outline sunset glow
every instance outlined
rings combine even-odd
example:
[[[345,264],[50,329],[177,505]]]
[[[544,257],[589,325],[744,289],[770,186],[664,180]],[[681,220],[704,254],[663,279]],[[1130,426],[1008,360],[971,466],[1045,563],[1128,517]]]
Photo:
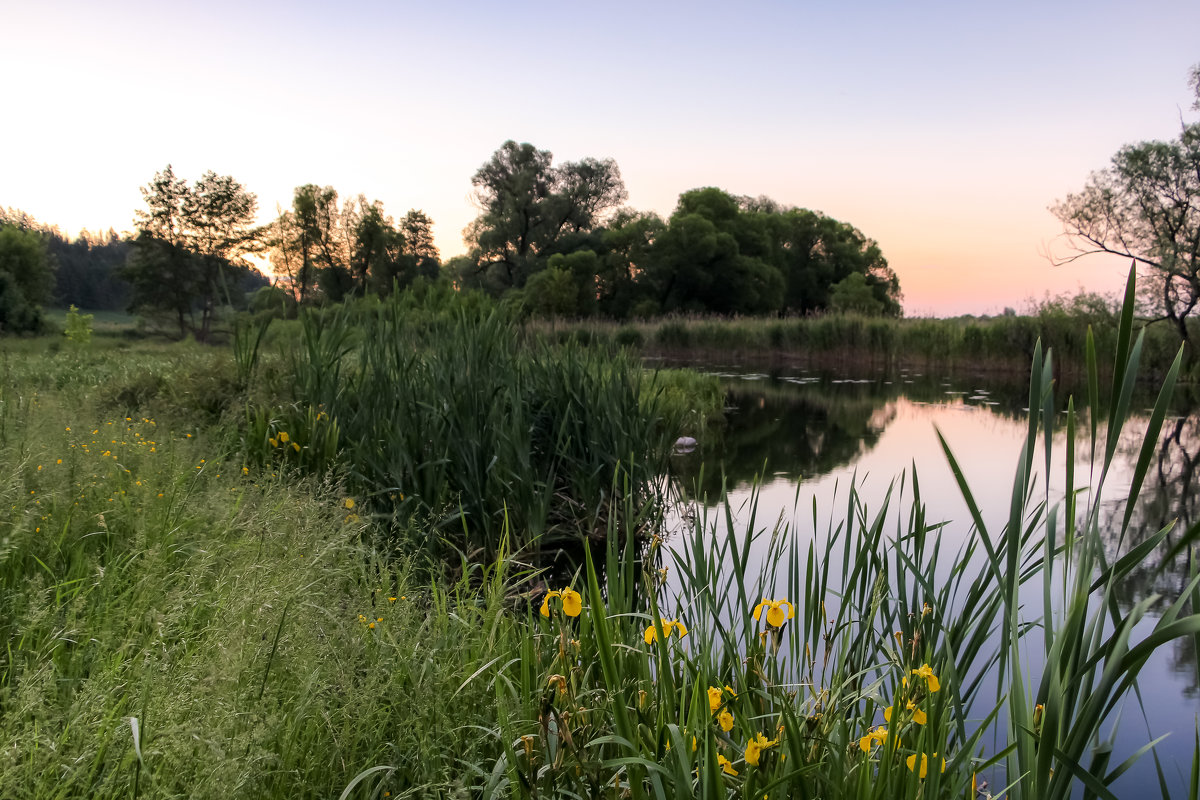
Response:
[[[907,315],[995,313],[1049,293],[1116,289],[1127,265],[1117,260],[1052,267],[1046,253],[1064,249],[1049,204],[1082,186],[1124,143],[1178,135],[1180,119],[1193,117],[1185,73],[1199,58],[1200,5],[1161,0],[1140,6],[1136,16],[1118,4],[893,5],[711,4],[406,4],[228,3],[176,6],[142,3],[7,3],[0,66],[14,80],[1,137],[0,201],[74,234],[83,228],[130,230],[142,187],[168,163],[190,179],[209,169],[232,176],[258,195],[261,220],[267,221],[301,183],[332,184],[343,197],[379,198],[396,218],[415,207],[430,214],[443,256],[463,253],[462,230],[478,212],[471,202],[471,175],[505,139],[529,141],[561,160],[610,156],[619,164],[633,207],[669,214],[680,192],[707,185],[822,211],[875,238],[900,279]]]

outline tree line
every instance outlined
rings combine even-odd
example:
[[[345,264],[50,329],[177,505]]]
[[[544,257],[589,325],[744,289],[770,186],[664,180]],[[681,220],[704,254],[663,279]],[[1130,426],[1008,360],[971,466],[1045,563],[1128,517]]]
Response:
[[[291,204],[266,225],[257,225],[257,197],[232,177],[209,171],[190,184],[169,165],[141,189],[146,206],[136,212],[133,234],[82,234],[73,241],[15,210],[0,216],[0,330],[36,330],[41,306],[50,303],[96,310],[121,308],[162,319],[182,334],[207,340],[221,308],[278,308],[289,315],[302,305],[334,303],[356,296],[404,291],[419,280],[452,282],[458,289],[478,289],[530,314],[624,319],[676,312],[731,314],[811,313],[830,309],[899,316],[900,284],[876,243],[852,226],[811,210],[783,206],[767,198],[738,197],[713,187],[684,192],[669,218],[626,207],[626,189],[614,160],[589,158],[555,165],[551,152],[508,140],[472,176],[479,215],[463,233],[469,252],[444,264],[433,239],[433,220],[417,208],[394,220],[379,201],[360,195],[341,201],[335,188],[307,183],[295,189]],[[256,268],[265,260],[270,266],[271,280]]]
[[[590,159],[554,165],[551,152],[509,140],[474,174],[475,199],[482,212],[464,233],[470,254],[450,261],[447,268],[461,286],[480,288],[495,296],[509,296],[535,313],[580,317],[598,315],[620,319],[678,312],[737,314],[808,313],[832,309],[891,315],[900,314],[900,283],[876,243],[852,226],[811,210],[783,206],[767,198],[737,197],[713,187],[684,192],[669,218],[624,207],[627,194],[615,161]]]

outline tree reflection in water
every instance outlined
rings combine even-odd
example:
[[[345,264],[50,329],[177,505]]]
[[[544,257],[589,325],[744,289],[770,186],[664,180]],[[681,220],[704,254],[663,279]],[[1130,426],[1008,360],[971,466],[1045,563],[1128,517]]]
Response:
[[[1142,567],[1134,571],[1118,588],[1119,601],[1124,610],[1151,595],[1161,595],[1165,601],[1173,600],[1183,591],[1188,580],[1189,566],[1187,552],[1177,555],[1153,578],[1159,565],[1166,559],[1179,536],[1200,520],[1200,416],[1193,414],[1166,421],[1156,454],[1133,512],[1124,540],[1120,541],[1120,520],[1126,510],[1123,502],[1115,509],[1108,529],[1110,554],[1115,555],[1127,551],[1166,526],[1174,524],[1162,546],[1148,556]],[[1200,695],[1200,674],[1194,640],[1186,637],[1175,641],[1171,667],[1188,678],[1187,695]],[[1131,466],[1136,460],[1140,441],[1132,440],[1129,444],[1121,443],[1120,454]]]

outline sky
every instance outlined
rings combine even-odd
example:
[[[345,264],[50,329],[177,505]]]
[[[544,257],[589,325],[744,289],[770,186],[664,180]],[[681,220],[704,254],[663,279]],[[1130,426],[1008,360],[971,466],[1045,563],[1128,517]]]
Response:
[[[6,113],[0,124],[0,206],[19,208],[67,232],[132,229],[142,187],[170,162],[176,174],[193,180],[209,169],[233,177],[258,196],[261,221],[268,221],[302,183],[332,185],[343,198],[364,194],[398,218],[413,207],[429,213],[444,258],[465,252],[461,232],[477,214],[470,177],[506,139],[529,142],[563,160],[612,157],[619,166],[633,207],[669,215],[680,193],[704,185],[816,210],[855,226],[877,242],[900,279],[907,316],[996,313],[1063,292],[1117,290],[1129,266],[1121,259],[1091,259],[1054,267],[1049,256],[1071,254],[1049,206],[1081,187],[1124,143],[1177,137],[1181,120],[1195,120],[1186,74],[1200,59],[1200,4],[1194,0],[1125,2],[752,2],[734,3],[394,2],[85,2],[0,0]]]

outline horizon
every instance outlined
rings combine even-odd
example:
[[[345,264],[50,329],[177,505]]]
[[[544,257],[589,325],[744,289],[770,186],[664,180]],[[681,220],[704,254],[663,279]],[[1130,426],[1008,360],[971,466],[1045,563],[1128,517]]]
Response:
[[[617,161],[633,208],[669,215],[680,193],[703,185],[823,212],[874,238],[899,277],[905,316],[992,314],[1079,289],[1107,294],[1121,288],[1129,261],[1096,257],[1053,268],[1047,254],[1066,255],[1049,205],[1076,191],[1126,143],[1177,137],[1181,120],[1192,116],[1186,70],[1200,59],[1191,34],[1200,24],[1200,6],[1156,1],[1134,19],[1115,4],[1046,8],[1030,3],[993,9],[930,5],[902,9],[862,2],[856,12],[756,3],[731,15],[707,6],[609,4],[599,18],[584,8],[525,3],[522,16],[479,3],[440,7],[358,4],[333,11],[317,4],[220,3],[200,9],[127,2],[102,8],[72,1],[8,8],[16,36],[0,62],[18,80],[11,106],[33,124],[7,126],[0,134],[4,152],[21,154],[0,164],[0,202],[66,232],[130,230],[142,187],[170,162],[190,183],[208,169],[232,176],[259,198],[259,222],[268,222],[302,183],[334,186],[342,200],[362,193],[398,218],[412,207],[430,214],[443,259],[465,252],[461,232],[478,212],[470,202],[471,176],[507,138],[552,151],[557,162],[593,157]],[[1133,59],[1091,45],[1117,37],[1155,45]],[[496,41],[526,44],[508,63]]]

